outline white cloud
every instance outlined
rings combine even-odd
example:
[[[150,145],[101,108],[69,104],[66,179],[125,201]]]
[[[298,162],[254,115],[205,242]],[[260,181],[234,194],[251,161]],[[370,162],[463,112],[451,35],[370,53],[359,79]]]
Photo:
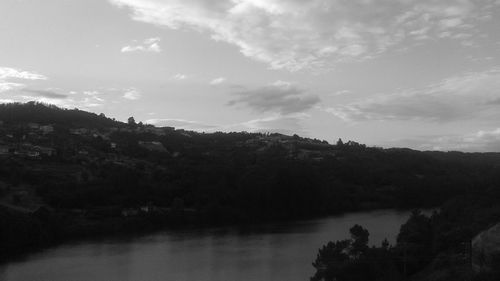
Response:
[[[383,94],[348,104],[335,106],[325,110],[345,120],[361,121],[374,120],[419,120],[445,122],[467,119],[480,118],[484,120],[500,118],[500,66],[486,71],[469,73],[447,79],[424,88],[412,89],[390,94]]]
[[[347,90],[341,90],[334,92],[328,95],[331,96],[337,96],[346,95],[352,93],[351,91]]]
[[[274,82],[270,85],[280,88],[285,88],[285,89],[290,87],[292,84],[293,83],[286,81],[278,80]]]
[[[16,89],[20,89],[25,87],[25,85],[20,83],[7,82],[5,81],[0,80],[0,93],[13,90]]]
[[[287,69],[293,71],[309,68],[329,68],[339,62],[348,61],[357,61],[375,57],[398,45],[406,44],[413,45],[408,40],[426,40],[443,38],[442,34],[450,34],[449,38],[458,33],[475,34],[471,28],[483,18],[487,20],[494,9],[480,9],[492,4],[494,0],[475,1],[471,0],[406,0],[402,1],[384,0],[375,1],[357,0],[338,0],[334,1],[314,0],[309,1],[295,0],[222,0],[217,1],[195,0],[186,1],[176,0],[109,0],[112,4],[132,9],[132,19],[174,29],[190,29],[207,33],[215,40],[229,43],[238,47],[243,55],[268,64],[274,69]]]
[[[141,98],[142,96],[138,89],[132,88],[126,90],[123,96],[123,98],[130,100],[137,100]]]
[[[34,72],[30,72],[16,69],[8,67],[0,67],[0,93],[14,90],[18,90],[26,87],[26,85],[22,83],[15,82],[11,82],[10,79],[25,80],[47,80],[47,77],[43,75]]]
[[[85,98],[87,103],[91,101],[97,102],[101,103],[105,101],[101,96],[102,96],[102,93],[94,90],[95,91],[83,91],[83,95],[88,96]]]
[[[12,78],[22,79],[29,80],[47,80],[47,77],[43,75],[32,72],[25,71],[7,67],[0,67],[0,80]]]
[[[180,74],[177,74],[173,76],[172,77],[173,80],[184,80],[188,78],[188,76],[184,74],[178,73]]]
[[[225,77],[218,77],[220,78],[216,78],[209,82],[211,83],[208,84],[213,85],[218,85],[223,83],[227,80],[226,79]]]
[[[456,27],[462,24],[463,22],[464,21],[460,18],[452,18],[448,19],[444,19],[440,21],[441,27],[444,29]]]
[[[130,45],[122,47],[121,52],[124,53],[141,51],[144,52],[154,52],[158,53],[162,51],[160,46],[159,43],[161,39],[158,37],[152,37],[154,38],[149,38],[144,40],[141,44]]]

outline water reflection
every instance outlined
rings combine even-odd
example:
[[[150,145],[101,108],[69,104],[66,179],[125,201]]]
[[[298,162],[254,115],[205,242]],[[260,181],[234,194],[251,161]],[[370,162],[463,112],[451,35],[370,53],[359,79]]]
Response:
[[[170,231],[133,239],[81,243],[62,246],[34,255],[23,261],[12,262],[0,268],[0,280],[11,281],[52,280],[83,280],[103,281],[142,280],[195,280],[199,281],[222,280],[263,281],[268,280],[307,280],[314,272],[311,264],[319,247],[328,241],[348,238],[348,229],[355,224],[361,224],[370,231],[370,243],[379,245],[384,238],[394,241],[400,226],[408,217],[408,212],[384,211],[374,211],[313,220],[235,227],[227,227],[204,229],[189,229]]]

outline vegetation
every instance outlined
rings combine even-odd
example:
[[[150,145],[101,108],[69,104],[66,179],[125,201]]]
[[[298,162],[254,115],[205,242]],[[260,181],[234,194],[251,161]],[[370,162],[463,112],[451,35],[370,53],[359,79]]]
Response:
[[[497,223],[500,216],[500,207],[497,203],[500,197],[498,192],[482,194],[474,192],[465,196],[458,196],[442,206],[439,212],[434,212],[429,218],[416,209],[406,223],[402,225],[395,245],[391,247],[386,240],[380,247],[367,247],[369,232],[358,225],[351,228],[352,239],[343,241],[329,242],[320,250],[313,266],[317,269],[315,274],[310,281],[323,280],[327,281],[336,280],[431,280],[435,281],[458,280],[476,280],[487,281],[500,280],[500,260],[494,256],[490,266],[492,270],[488,271],[473,271],[472,251],[471,240],[480,232]]]
[[[315,265],[320,273],[315,280],[333,275],[339,280],[356,272],[365,274],[361,278],[411,275],[424,269],[442,253],[452,249],[492,222],[500,213],[495,206],[500,180],[500,153],[423,152],[406,149],[382,149],[339,139],[334,146],[319,140],[286,135],[238,132],[209,134],[145,125],[131,117],[126,124],[106,117],[78,110],[70,110],[34,103],[0,105],[0,181],[0,245],[7,256],[20,250],[58,242],[67,237],[76,237],[190,223],[203,224],[251,222],[255,221],[293,219],[375,208],[422,208],[439,206],[447,202],[440,213],[429,218],[416,213],[402,229],[397,245],[372,248],[366,246],[367,233],[360,227],[352,228],[353,239],[330,244],[319,255]],[[374,267],[373,260],[381,260]],[[358,270],[358,265],[369,269]],[[403,255],[407,262],[400,263]]]

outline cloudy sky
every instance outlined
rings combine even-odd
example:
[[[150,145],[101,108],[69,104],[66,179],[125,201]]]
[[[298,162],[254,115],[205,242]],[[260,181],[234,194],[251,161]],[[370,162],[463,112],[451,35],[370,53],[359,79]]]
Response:
[[[334,141],[339,138],[385,147],[400,146],[423,149],[478,151],[500,151],[500,0],[146,0],[1,0],[0,5],[0,102],[39,100],[65,107],[87,110],[124,120],[130,116],[148,123],[202,131],[273,131]]]

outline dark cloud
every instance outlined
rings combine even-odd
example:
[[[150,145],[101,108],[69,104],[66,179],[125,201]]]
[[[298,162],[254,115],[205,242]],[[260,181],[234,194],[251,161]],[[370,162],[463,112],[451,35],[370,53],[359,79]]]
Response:
[[[496,98],[491,100],[485,103],[488,105],[500,105],[500,98]]]
[[[45,90],[29,89],[24,89],[21,91],[28,93],[33,94],[38,97],[43,97],[53,99],[64,99],[68,97],[68,95],[64,94],[57,93],[53,91],[49,90]]]
[[[251,90],[245,90],[235,93],[237,97],[228,103],[230,106],[240,104],[245,105],[254,110],[260,112],[274,112],[286,115],[287,114],[298,113],[303,112],[311,108],[315,105],[320,102],[319,97],[311,95],[306,95],[303,90],[293,87],[268,86]]]

